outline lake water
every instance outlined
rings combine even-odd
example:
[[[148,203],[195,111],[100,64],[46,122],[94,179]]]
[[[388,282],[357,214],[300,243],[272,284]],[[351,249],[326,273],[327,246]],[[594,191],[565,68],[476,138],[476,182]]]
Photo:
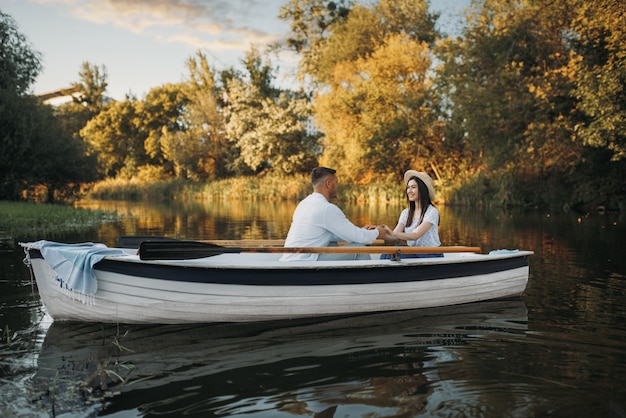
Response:
[[[626,220],[624,214],[563,215],[514,211],[505,212],[442,207],[440,233],[443,245],[478,245],[485,251],[502,248],[531,250],[529,287],[521,299],[479,303],[448,308],[277,323],[180,326],[142,326],[52,323],[32,286],[21,250],[0,252],[0,325],[3,331],[0,346],[0,417],[182,417],[538,417],[626,417]],[[117,210],[122,220],[81,236],[40,237],[71,242],[91,240],[113,245],[119,235],[163,235],[191,239],[257,239],[284,238],[296,203],[235,202],[198,204],[154,204],[119,202],[88,202],[83,206]],[[341,205],[356,224],[385,223],[394,225],[401,206]]]

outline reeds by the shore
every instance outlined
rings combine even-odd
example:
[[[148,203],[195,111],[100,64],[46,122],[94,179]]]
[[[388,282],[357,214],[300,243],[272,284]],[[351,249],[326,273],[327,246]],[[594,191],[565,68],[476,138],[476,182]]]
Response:
[[[0,201],[0,241],[6,243],[11,241],[32,239],[41,236],[48,236],[54,234],[83,231],[105,222],[114,220],[118,217],[115,213],[98,210],[88,210],[60,204],[45,204],[26,202]]]

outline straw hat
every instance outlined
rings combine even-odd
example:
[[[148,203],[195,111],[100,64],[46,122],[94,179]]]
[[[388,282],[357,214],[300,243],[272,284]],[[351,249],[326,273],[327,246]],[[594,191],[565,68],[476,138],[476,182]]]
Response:
[[[406,185],[412,177],[416,177],[423,181],[426,185],[428,189],[430,200],[433,201],[435,196],[434,189],[433,181],[429,175],[424,172],[419,172],[415,170],[407,170],[404,175],[404,184]]]

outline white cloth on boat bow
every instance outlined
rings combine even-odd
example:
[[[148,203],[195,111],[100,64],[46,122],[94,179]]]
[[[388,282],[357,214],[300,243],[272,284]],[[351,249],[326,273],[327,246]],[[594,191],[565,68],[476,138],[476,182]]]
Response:
[[[70,291],[79,293],[84,295],[93,296],[97,290],[97,281],[93,271],[93,266],[107,256],[117,256],[126,255],[123,250],[110,248],[103,244],[90,243],[68,244],[42,240],[32,244],[32,248],[39,248],[42,255],[59,277],[61,281],[61,286]]]

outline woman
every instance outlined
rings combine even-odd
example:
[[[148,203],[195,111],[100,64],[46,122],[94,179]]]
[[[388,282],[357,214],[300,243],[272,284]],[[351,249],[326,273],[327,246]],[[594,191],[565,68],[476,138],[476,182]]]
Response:
[[[385,237],[386,241],[395,242],[399,240],[406,240],[408,246],[436,247],[441,245],[438,233],[439,213],[432,203],[434,199],[434,188],[432,179],[428,174],[409,169],[404,175],[407,198],[410,206],[403,210],[393,231],[387,227],[389,231]],[[405,254],[400,258],[431,257],[440,257],[444,254]]]

